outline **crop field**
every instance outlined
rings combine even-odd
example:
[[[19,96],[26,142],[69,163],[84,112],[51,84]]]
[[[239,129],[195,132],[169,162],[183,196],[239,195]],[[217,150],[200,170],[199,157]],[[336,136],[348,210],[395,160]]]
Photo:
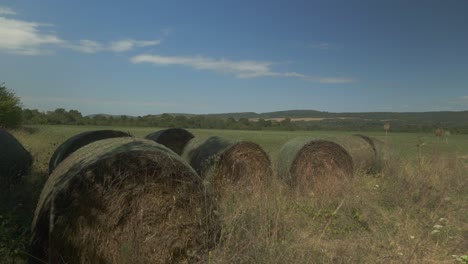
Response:
[[[367,133],[314,131],[254,131],[190,129],[197,139],[217,136],[255,142],[261,146],[270,157],[274,174],[273,184],[255,196],[244,196],[235,189],[229,189],[219,209],[220,233],[215,245],[206,256],[202,256],[200,262],[205,263],[458,263],[468,262],[468,135],[454,135],[439,139],[433,134],[397,133],[371,132]],[[381,171],[373,174],[356,171],[349,190],[342,197],[332,198],[324,201],[313,197],[300,197],[291,193],[287,185],[275,175],[279,151],[286,142],[297,137],[328,138],[354,134],[364,134],[384,141],[392,152]],[[101,129],[112,129],[127,132],[139,139],[160,129],[144,127],[50,126],[30,126],[12,133],[31,153],[34,159],[32,176],[2,195],[0,210],[0,255],[6,263],[24,263],[29,256],[28,247],[32,218],[39,195],[48,176],[49,161],[56,148],[68,138],[82,132]]]

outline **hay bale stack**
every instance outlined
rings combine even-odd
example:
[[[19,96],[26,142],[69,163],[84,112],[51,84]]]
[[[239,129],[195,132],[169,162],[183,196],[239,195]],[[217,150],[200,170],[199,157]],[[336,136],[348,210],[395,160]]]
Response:
[[[61,162],[71,154],[80,148],[94,142],[105,139],[120,137],[130,137],[131,135],[127,133],[119,131],[111,130],[97,130],[95,131],[89,131],[81,133],[70,138],[60,145],[53,154],[49,162],[49,173],[50,175],[60,162]]]
[[[287,142],[279,152],[277,168],[278,175],[296,191],[300,194],[311,194],[316,197],[321,197],[325,198],[338,196],[346,191],[353,176],[353,164],[352,159],[348,152],[338,144],[331,141],[305,138],[297,138]]]
[[[12,184],[16,183],[21,180],[21,177],[30,174],[31,167],[32,163],[32,157],[30,154],[15,137],[5,130],[0,128],[0,189],[7,188]]]
[[[343,147],[350,155],[353,161],[353,166],[356,171],[362,171],[366,173],[372,172],[376,161],[376,150],[372,139],[366,136],[362,135],[355,135],[351,136],[343,136],[326,139],[336,143]]]
[[[151,140],[155,142],[163,145],[170,149],[179,155],[181,155],[185,146],[195,136],[187,130],[180,128],[172,128],[168,129],[162,130],[149,134],[144,138]]]
[[[201,179],[192,168],[173,152],[161,145],[149,140],[129,138],[115,138],[95,142],[76,151],[60,164],[50,176],[41,194],[36,210],[32,226],[31,253],[30,263],[185,263],[204,262],[209,250],[214,243],[217,227],[215,219],[211,213],[211,200],[204,190]]]
[[[185,148],[183,153],[183,157],[199,174],[205,180],[205,184],[218,198],[222,197],[225,187],[236,186],[240,192],[250,193],[259,191],[264,187],[270,183],[272,176],[271,162],[268,156],[260,146],[252,142],[221,138],[216,136],[205,139],[192,139]]]

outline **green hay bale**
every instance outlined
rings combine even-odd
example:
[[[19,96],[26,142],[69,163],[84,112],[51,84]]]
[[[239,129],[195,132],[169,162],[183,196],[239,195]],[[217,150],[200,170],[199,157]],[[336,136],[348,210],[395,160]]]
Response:
[[[173,152],[161,145],[149,140],[129,138],[115,138],[95,142],[79,149],[62,162],[49,177],[41,194],[34,217],[32,227],[32,237],[30,247],[30,263],[183,263],[206,262],[209,251],[213,245],[217,230],[217,222],[212,214],[211,199],[205,192],[201,179],[192,168]]]
[[[257,192],[270,183],[272,176],[271,162],[268,156],[260,146],[252,142],[242,141],[217,137],[211,137],[207,139],[192,139],[185,148],[183,153],[183,157],[199,174],[205,181],[206,186],[219,197],[223,197],[224,187],[235,186],[239,187],[239,191],[248,193]]]
[[[19,182],[23,176],[29,175],[31,170],[32,161],[32,157],[30,154],[15,137],[5,130],[0,128],[0,189],[8,188],[12,184]]]
[[[353,162],[353,166],[356,171],[361,171],[367,173],[372,172],[375,166],[376,161],[377,157],[376,150],[372,140],[368,137],[363,135],[355,135],[351,136],[345,136],[330,138],[325,138],[338,144],[344,148],[348,152],[352,158]]]
[[[106,139],[120,137],[130,137],[131,135],[127,133],[119,131],[109,130],[98,130],[94,131],[89,131],[81,133],[70,138],[60,145],[53,154],[49,162],[49,173],[50,175],[60,162],[61,162],[65,159],[71,154],[80,148],[96,141]]]
[[[338,196],[346,191],[353,176],[353,164],[352,159],[348,152],[341,146],[331,141],[306,138],[297,138],[287,142],[281,149],[278,156],[278,161],[277,168],[278,176],[291,186],[293,190],[301,194],[309,194],[316,197],[329,197]]]
[[[151,140],[155,142],[163,145],[170,149],[179,155],[181,155],[185,146],[195,136],[187,130],[180,128],[172,128],[168,129],[162,130],[149,134],[144,138]]]

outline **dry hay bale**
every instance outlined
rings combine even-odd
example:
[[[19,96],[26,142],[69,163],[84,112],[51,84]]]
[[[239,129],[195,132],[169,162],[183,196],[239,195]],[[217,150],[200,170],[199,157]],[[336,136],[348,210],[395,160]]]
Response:
[[[58,165],[60,163],[71,154],[76,151],[80,148],[96,141],[106,139],[120,137],[130,137],[131,135],[127,133],[119,131],[111,130],[97,130],[95,131],[89,131],[81,133],[72,137],[68,139],[57,148],[53,154],[49,162],[49,173],[50,175]]]
[[[394,149],[392,149],[391,145],[384,141],[376,138],[371,137],[371,139],[373,143],[374,148],[375,146],[376,157],[372,170],[375,173],[380,172],[385,168],[383,167],[388,166],[395,165],[393,164],[399,160],[397,153],[394,152]]]
[[[221,138],[216,136],[206,139],[201,139],[195,138],[190,141],[185,148],[183,153],[183,157],[199,174],[205,181],[205,185],[219,198],[223,196],[225,187],[238,187],[239,192],[254,193],[259,191],[270,183],[272,176],[271,162],[268,156],[262,148],[257,144],[252,142]]]
[[[332,141],[341,146],[349,153],[352,158],[353,162],[353,166],[356,171],[362,171],[368,173],[373,171],[374,165],[376,161],[376,151],[375,146],[370,138],[366,136],[362,135],[354,135],[352,136],[344,136],[329,138],[326,139]]]
[[[23,176],[30,174],[32,162],[32,156],[15,137],[5,130],[0,128],[0,188],[8,188],[11,184],[19,182]]]
[[[185,146],[195,136],[187,130],[180,128],[171,128],[169,129],[161,130],[150,134],[145,137],[147,139],[152,140],[167,147],[179,155],[181,155]]]
[[[215,217],[212,215],[211,198],[205,191],[201,179],[192,168],[173,152],[161,145],[149,140],[129,138],[115,138],[95,142],[78,150],[61,163],[49,177],[41,194],[33,220],[30,251],[32,263],[186,263],[205,262],[218,230]]]
[[[278,157],[277,171],[279,176],[295,190],[298,194],[310,194],[318,198],[326,198],[339,196],[345,192],[349,186],[353,176],[353,164],[352,159],[348,152],[341,146],[331,141],[305,138],[297,138],[287,142],[280,151]]]

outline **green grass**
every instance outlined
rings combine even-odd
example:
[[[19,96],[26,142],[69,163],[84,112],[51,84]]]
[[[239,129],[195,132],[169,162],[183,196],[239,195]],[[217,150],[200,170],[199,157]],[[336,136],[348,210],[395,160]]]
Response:
[[[363,133],[389,142],[399,160],[388,163],[383,172],[376,175],[356,175],[351,191],[341,200],[332,200],[324,204],[318,204],[312,199],[304,199],[290,194],[287,187],[279,179],[275,179],[271,188],[255,197],[239,197],[234,190],[232,195],[221,204],[222,224],[221,240],[209,256],[211,263],[406,263],[443,263],[456,261],[452,255],[466,256],[468,247],[467,181],[468,175],[468,135],[451,135],[447,142],[443,139],[439,141],[433,134],[399,133],[389,133],[387,140],[384,133]],[[114,129],[129,132],[136,137],[143,137],[159,129],[153,128],[75,126],[32,126],[33,129],[13,131],[16,136],[34,156],[33,176],[22,185],[14,188],[0,206],[0,254],[7,256],[7,261],[24,261],[29,225],[38,195],[47,176],[48,162],[55,149],[69,137],[85,131],[99,129]],[[192,129],[192,133],[199,137],[219,136],[252,141],[260,144],[275,162],[278,152],[284,143],[295,137],[329,137],[356,134],[352,132],[298,132],[218,130]],[[425,142],[419,149],[416,145]]]

